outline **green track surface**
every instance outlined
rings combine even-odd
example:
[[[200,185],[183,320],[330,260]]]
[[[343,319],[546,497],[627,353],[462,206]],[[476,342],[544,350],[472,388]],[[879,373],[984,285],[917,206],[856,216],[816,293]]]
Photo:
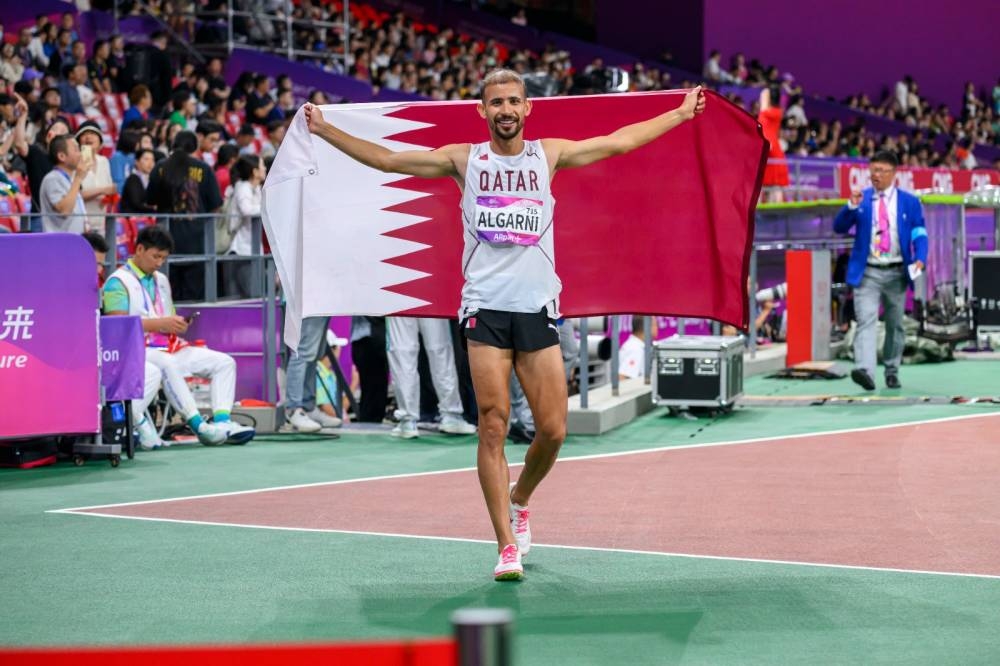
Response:
[[[523,584],[496,584],[490,575],[495,556],[492,546],[474,543],[164,523],[45,513],[53,509],[473,466],[475,439],[429,436],[405,443],[380,435],[346,435],[338,440],[303,437],[265,437],[246,447],[179,447],[139,455],[116,470],[101,461],[23,471],[0,470],[0,597],[3,601],[0,643],[8,645],[153,644],[352,640],[447,635],[449,612],[464,606],[509,606],[516,611],[517,664],[922,663],[992,664],[999,660],[1000,579],[872,571],[539,547],[531,552]],[[666,417],[661,409],[600,438],[571,437],[563,451],[570,456],[817,432],[994,412],[998,406],[898,405],[854,406],[742,408],[727,416],[690,421]],[[982,395],[999,392],[1000,363],[967,362],[902,369],[905,395]],[[860,394],[850,382],[797,382],[752,378],[746,393]],[[509,459],[520,460],[524,446],[510,445]],[[446,516],[448,507],[427,507]]]
[[[898,390],[886,389],[881,371],[875,376],[876,388],[875,392],[866,392],[847,377],[837,380],[796,380],[774,379],[763,376],[749,377],[745,383],[745,394],[749,396],[779,396],[824,395],[883,398],[902,397],[949,397],[960,396],[981,398],[991,396],[1000,398],[1000,361],[958,361],[937,364],[905,365],[900,370],[900,377],[903,387]],[[848,372],[852,366],[850,361],[840,360],[839,364]]]

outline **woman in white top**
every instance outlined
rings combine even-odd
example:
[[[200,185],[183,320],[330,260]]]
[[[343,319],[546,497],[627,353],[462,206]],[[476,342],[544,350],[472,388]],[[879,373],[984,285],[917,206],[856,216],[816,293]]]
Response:
[[[243,256],[252,256],[252,218],[260,216],[262,184],[266,176],[265,168],[260,157],[256,155],[242,155],[234,165],[231,171],[231,181],[228,225],[231,237],[228,253]],[[241,298],[249,298],[252,292],[251,262],[235,262],[235,268],[232,272],[231,292]]]
[[[93,121],[86,121],[80,124],[75,136],[80,145],[82,151],[89,150],[95,162],[95,167],[83,181],[81,193],[83,197],[87,214],[87,228],[104,233],[104,214],[108,211],[109,197],[117,194],[117,188],[112,179],[109,160],[99,152],[103,144],[103,134],[99,126]]]
[[[0,76],[12,84],[21,80],[25,71],[25,67],[19,54],[15,52],[15,44],[7,42],[0,47]]]

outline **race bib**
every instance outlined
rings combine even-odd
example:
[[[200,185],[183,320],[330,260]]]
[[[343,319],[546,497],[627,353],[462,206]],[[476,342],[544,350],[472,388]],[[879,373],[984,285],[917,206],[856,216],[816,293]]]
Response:
[[[542,232],[542,224],[544,203],[540,200],[509,196],[498,196],[484,195],[476,197],[475,222],[477,237],[481,240],[491,244],[504,245],[520,245],[524,246],[537,245]]]

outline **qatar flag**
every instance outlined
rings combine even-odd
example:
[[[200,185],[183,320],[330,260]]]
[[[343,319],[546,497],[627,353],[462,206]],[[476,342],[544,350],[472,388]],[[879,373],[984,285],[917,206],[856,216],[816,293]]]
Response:
[[[755,209],[768,148],[755,118],[709,90],[705,113],[637,150],[586,167],[559,171],[553,181],[555,264],[563,285],[560,304],[564,317],[616,314],[646,314],[709,318],[746,328],[748,323],[747,276]],[[383,172],[361,165],[309,132],[301,109],[292,121],[264,185],[263,220],[286,297],[286,342],[296,347],[301,317],[324,315],[391,315],[456,317],[460,304],[463,233],[459,188],[452,178],[425,179]],[[488,128],[472,102],[405,102],[321,106],[325,119],[349,133],[394,150],[429,150],[448,144],[489,141]],[[525,138],[583,139],[604,134],[679,107],[687,90],[665,92],[535,99],[524,129]]]

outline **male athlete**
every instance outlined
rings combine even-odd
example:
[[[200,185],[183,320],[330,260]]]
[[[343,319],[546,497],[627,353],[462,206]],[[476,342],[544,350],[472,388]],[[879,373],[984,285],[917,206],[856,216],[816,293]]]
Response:
[[[431,178],[454,177],[461,191],[465,246],[462,265],[465,280],[459,316],[467,345],[479,412],[478,474],[498,543],[499,561],[494,570],[495,580],[519,580],[524,577],[521,559],[531,549],[527,506],[531,495],[553,465],[566,433],[567,389],[556,323],[561,285],[554,266],[552,178],[559,169],[585,166],[615,155],[624,154],[650,142],[704,111],[705,97],[700,87],[686,94],[681,107],[606,135],[579,141],[557,139],[523,140],[523,125],[532,108],[519,74],[500,68],[484,78],[479,113],[488,122],[490,142],[453,144],[433,150],[395,152],[348,134],[330,124],[311,103],[303,107],[309,131],[356,160],[381,171]],[[517,374],[535,419],[535,437],[527,451],[524,467],[517,481],[509,485],[509,470],[504,451],[510,409],[509,382],[512,367]]]

